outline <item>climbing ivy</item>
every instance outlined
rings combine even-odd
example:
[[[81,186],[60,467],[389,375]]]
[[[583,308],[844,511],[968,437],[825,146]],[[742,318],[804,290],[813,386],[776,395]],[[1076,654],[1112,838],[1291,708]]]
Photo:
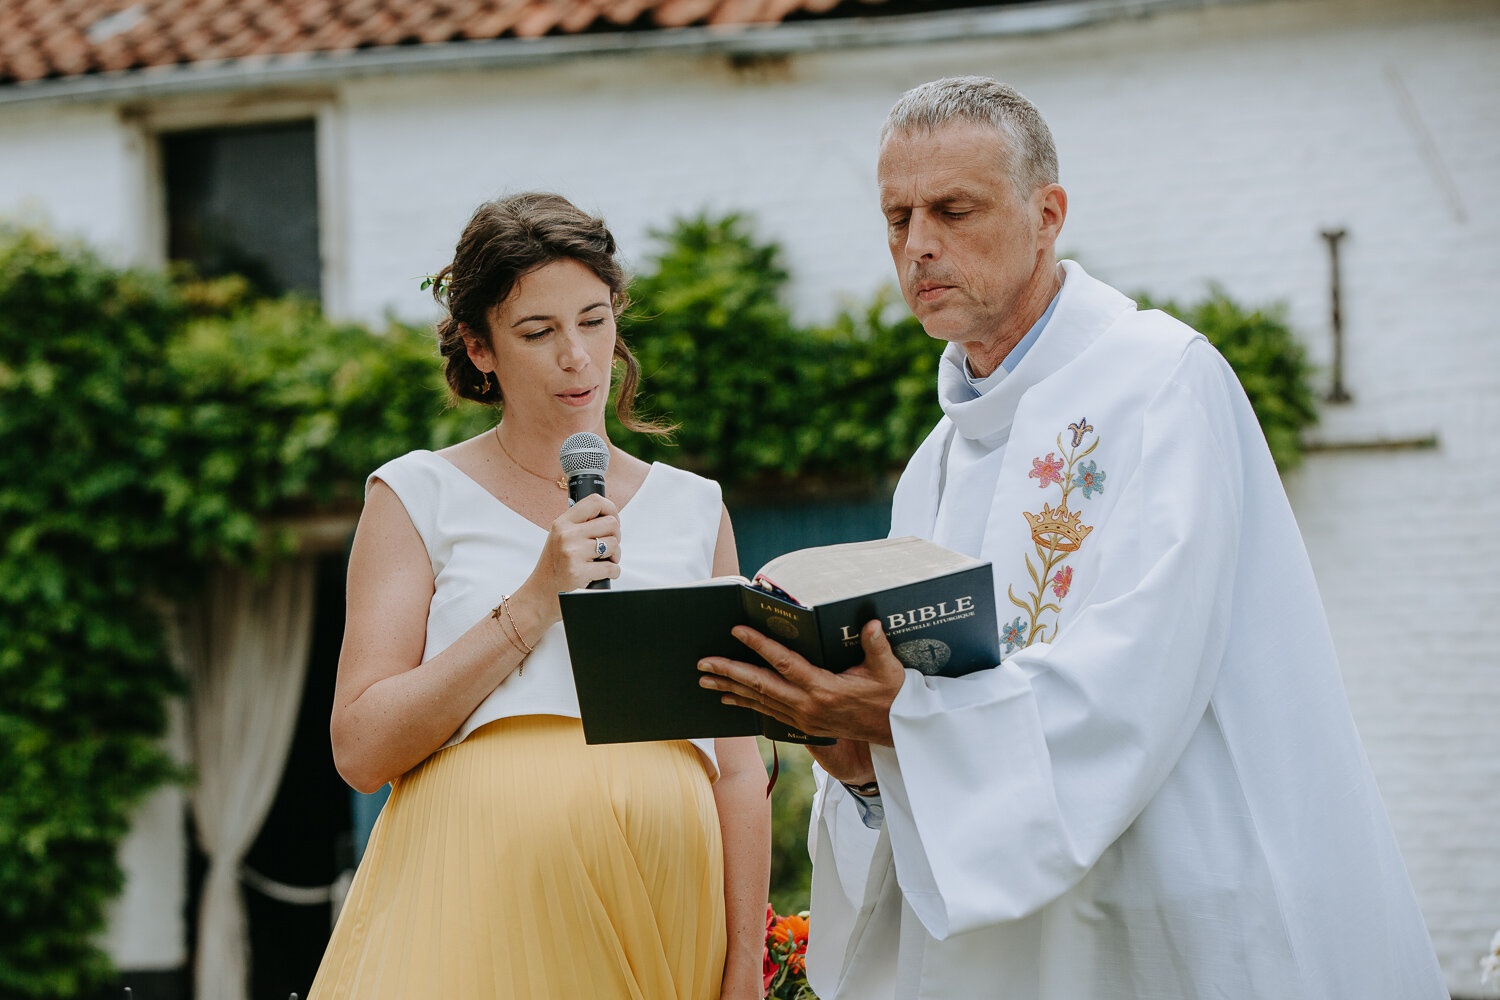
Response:
[[[0,994],[16,997],[77,997],[107,980],[110,965],[96,943],[108,899],[122,888],[116,851],[143,796],[180,773],[161,749],[168,699],[183,689],[165,651],[159,606],[197,585],[211,561],[260,564],[284,551],[289,540],[269,527],[287,516],[358,503],[363,476],[387,458],[414,447],[439,447],[480,429],[485,413],[445,408],[430,337],[400,326],[380,335],[355,325],[328,323],[311,304],[294,300],[251,303],[238,281],[184,285],[162,275],[111,267],[86,250],[30,231],[0,230]]]

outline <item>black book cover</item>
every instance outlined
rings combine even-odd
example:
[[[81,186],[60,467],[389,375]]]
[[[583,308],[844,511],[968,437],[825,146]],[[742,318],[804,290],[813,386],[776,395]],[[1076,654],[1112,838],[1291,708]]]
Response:
[[[750,587],[744,589],[745,622],[828,670],[839,672],[864,661],[859,635],[866,622],[880,618],[890,644],[903,665],[929,675],[958,676],[999,664],[998,629],[990,564],[985,563],[964,570],[807,609]]]
[[[757,662],[759,658],[729,633],[736,624],[750,625],[827,670],[842,671],[863,661],[859,630],[871,619],[880,617],[895,653],[905,665],[929,675],[958,676],[1000,663],[991,566],[985,563],[934,578],[807,608],[734,580],[674,588],[577,592],[560,595],[585,735],[590,744],[759,734],[789,742],[820,742],[752,710],[722,705],[719,693],[699,686],[698,661],[707,655]]]
[[[560,594],[560,598],[586,741],[591,744],[761,734],[761,714],[752,710],[722,704],[718,693],[699,686],[698,660],[709,655],[751,660],[750,651],[730,635],[730,628],[742,618],[740,585],[731,583],[667,589],[589,591]]]

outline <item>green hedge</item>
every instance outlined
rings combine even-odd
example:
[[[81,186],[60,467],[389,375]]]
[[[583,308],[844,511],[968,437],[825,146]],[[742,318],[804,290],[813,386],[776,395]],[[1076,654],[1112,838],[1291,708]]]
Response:
[[[163,655],[161,635],[144,595],[166,581],[161,556],[171,554],[173,530],[154,516],[156,503],[138,470],[147,460],[167,381],[163,333],[185,318],[181,304],[161,277],[109,270],[80,254],[61,252],[33,234],[7,234],[0,242],[0,578],[0,993],[9,996],[72,996],[107,972],[107,963],[87,937],[101,926],[103,905],[121,886],[114,849],[127,830],[129,808],[174,770],[155,742],[165,723],[165,696],[178,688]]]
[[[0,231],[0,995],[32,998],[75,997],[105,983],[111,969],[95,943],[107,902],[122,887],[116,852],[135,806],[156,786],[182,776],[160,750],[167,699],[183,689],[166,658],[157,602],[192,589],[213,562],[259,566],[285,552],[288,540],[267,527],[288,516],[358,506],[364,477],[382,461],[416,447],[439,448],[478,432],[494,420],[485,407],[447,407],[431,332],[394,324],[382,331],[328,321],[306,301],[249,301],[242,281],[194,283],[108,265],[86,250],[31,231]],[[787,276],[774,245],[756,239],[744,219],[683,219],[662,233],[624,329],[644,365],[644,408],[682,425],[672,441],[635,435],[628,448],[706,473],[741,491],[884,488],[938,416],[933,387],[939,350],[897,303],[882,297],[823,326],[796,325],[782,302]],[[1296,434],[1312,415],[1305,364],[1278,315],[1242,310],[1218,293],[1184,313],[1234,362],[1283,464],[1296,459]],[[808,871],[804,841],[810,792],[805,762],[792,750],[777,793],[775,899],[782,910],[802,908]]]
[[[288,542],[265,527],[285,515],[358,503],[362,478],[385,458],[413,447],[444,445],[480,429],[485,413],[444,409],[428,336],[399,327],[381,336],[357,326],[331,324],[306,302],[244,302],[241,284],[181,285],[157,275],[110,267],[82,248],[53,242],[38,232],[0,231],[0,654],[0,996],[69,998],[98,987],[111,972],[95,941],[107,900],[122,888],[116,853],[137,803],[179,772],[160,750],[167,699],[183,686],[167,662],[157,604],[194,586],[211,560],[253,565],[276,556]]]

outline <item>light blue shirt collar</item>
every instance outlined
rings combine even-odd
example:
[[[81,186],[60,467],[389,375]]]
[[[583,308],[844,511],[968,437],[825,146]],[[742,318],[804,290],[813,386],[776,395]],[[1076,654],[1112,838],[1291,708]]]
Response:
[[[966,356],[964,362],[964,374],[976,398],[984,394],[999,382],[1016,367],[1038,338],[1055,311],[1061,294],[1061,289],[1050,302],[1047,308],[1026,334],[1006,356],[995,371],[984,377],[975,376],[970,367]]]

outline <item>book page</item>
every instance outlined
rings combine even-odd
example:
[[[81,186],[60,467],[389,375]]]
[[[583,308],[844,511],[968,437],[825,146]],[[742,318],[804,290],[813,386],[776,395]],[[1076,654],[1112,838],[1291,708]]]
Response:
[[[618,582],[613,580],[611,590],[588,590],[584,588],[579,589],[574,593],[608,593],[612,590],[619,591],[652,590],[666,590],[690,587],[703,587],[727,585],[748,586],[752,585],[751,581],[742,576],[734,575],[726,575],[700,580],[681,583],[665,584],[638,587],[620,586]]]
[[[980,561],[913,535],[803,549],[785,554],[766,563],[755,579],[756,586],[773,588],[805,608],[941,576],[967,568],[982,565]]]

